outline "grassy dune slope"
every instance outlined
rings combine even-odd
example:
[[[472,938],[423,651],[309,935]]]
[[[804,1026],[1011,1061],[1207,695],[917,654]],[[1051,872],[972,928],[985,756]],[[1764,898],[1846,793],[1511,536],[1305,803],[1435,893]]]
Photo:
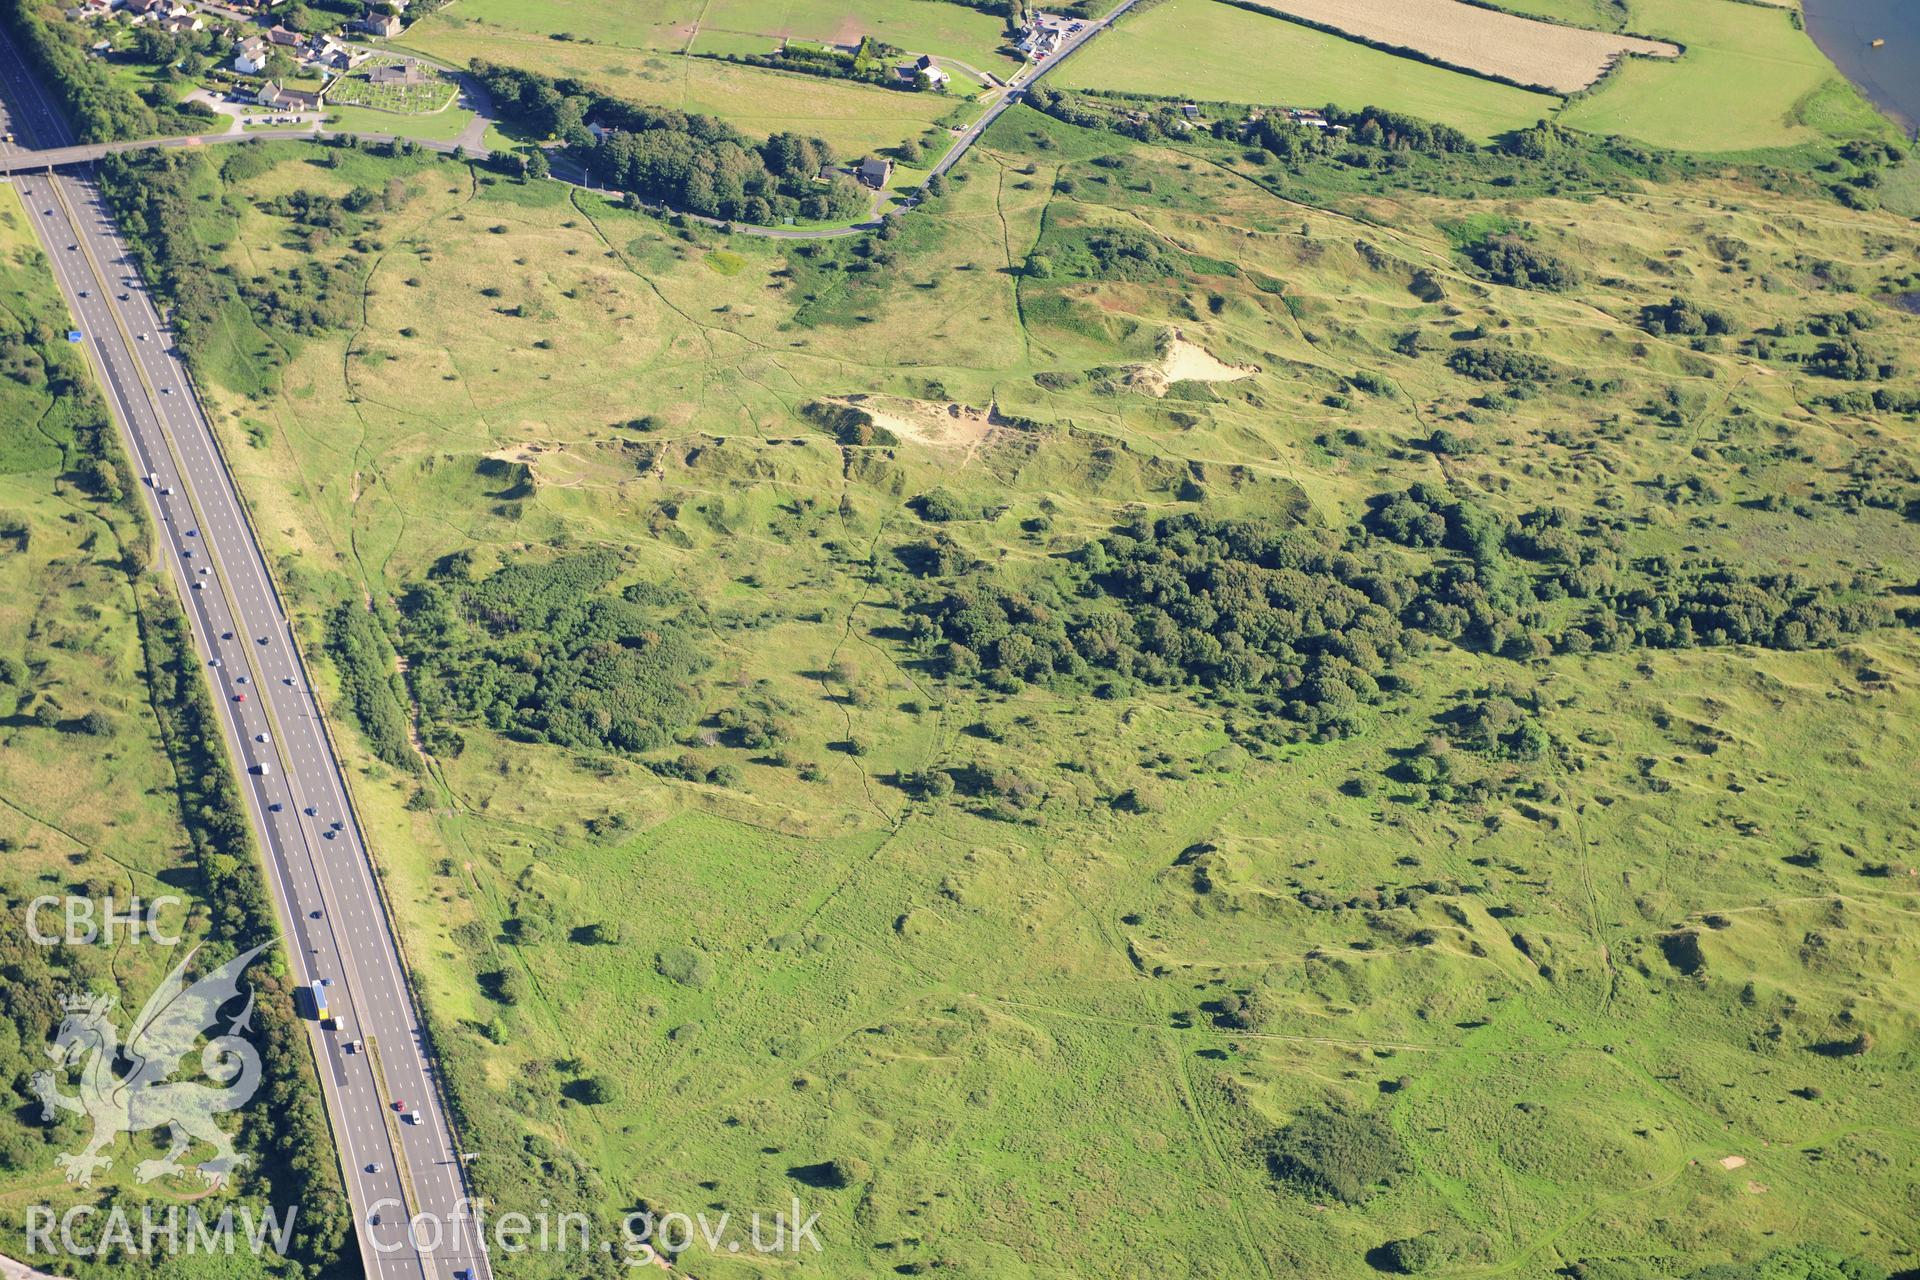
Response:
[[[347,328],[294,340],[266,395],[220,394],[218,419],[310,647],[329,609],[371,600],[398,641],[411,592],[597,551],[698,640],[700,713],[670,745],[634,755],[531,741],[439,703],[421,713],[425,755],[387,765],[346,732],[350,764],[495,1194],[511,1201],[773,1210],[795,1194],[824,1214],[823,1276],[942,1264],[944,1275],[1092,1274],[1150,1256],[1154,1274],[1370,1276],[1369,1252],[1442,1224],[1453,1271],[1674,1274],[1808,1240],[1908,1266],[1913,1167],[1914,848],[1903,766],[1915,746],[1920,647],[1907,627],[1878,625],[1817,652],[1710,645],[1511,659],[1433,638],[1395,666],[1396,690],[1336,741],[1258,742],[1246,706],[1143,684],[1106,699],[1062,684],[952,680],[915,640],[929,544],[996,584],[1034,583],[1134,514],[1197,513],[1346,530],[1379,494],[1437,484],[1503,518],[1560,506],[1630,558],[1700,556],[1879,590],[1920,577],[1920,533],[1903,512],[1912,416],[1823,408],[1811,322],[1854,307],[1906,387],[1919,322],[1876,301],[1920,249],[1909,223],[1721,180],[1627,184],[1607,194],[1384,195],[1328,167],[1277,176],[1237,148],[1144,146],[1011,112],[934,210],[864,248],[708,239],[547,186],[501,183],[456,165],[284,148],[272,169],[227,189],[202,173],[207,236],[243,274],[313,257],[345,266],[365,293]],[[1272,1140],[1292,1123],[1367,1116],[1362,1167],[1381,1173],[1343,1202],[1276,1179]],[[1488,233],[1515,235],[1579,275],[1564,293],[1491,282],[1461,251]],[[1462,707],[1513,699],[1549,747],[1526,759],[1450,745]],[[316,244],[270,197],[386,189],[389,207]],[[1539,356],[1559,372],[1535,389],[1473,381],[1450,356],[1486,343]],[[1215,382],[1153,380],[1174,332],[1247,376]],[[1717,338],[1650,332],[1643,315],[1679,294],[1725,320]],[[812,403],[866,394],[885,434],[838,437]],[[1096,267],[1115,235],[1157,264],[1132,273]],[[695,1249],[701,1275],[759,1275],[764,1264]],[[564,1259],[519,1259],[514,1275],[576,1275]]]

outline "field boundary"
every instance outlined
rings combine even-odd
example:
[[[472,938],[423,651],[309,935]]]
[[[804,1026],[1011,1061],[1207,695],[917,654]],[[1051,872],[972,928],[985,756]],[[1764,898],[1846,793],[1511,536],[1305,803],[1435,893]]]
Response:
[[[1605,81],[1630,58],[1654,56],[1630,50],[1620,51],[1594,79],[1577,89],[1562,88],[1535,81],[1525,81],[1504,74],[1451,61],[1421,49],[1374,38],[1326,22],[1266,5],[1257,0],[1214,0],[1219,3],[1265,17],[1291,23],[1387,54],[1517,89],[1545,94],[1563,102],[1574,95],[1586,93]],[[1668,38],[1619,33],[1598,32],[1575,24],[1542,22],[1545,25],[1648,41],[1656,40],[1677,50],[1671,58],[1661,57],[1658,61],[1671,61],[1685,56],[1687,48],[1682,42]],[[1521,21],[1533,21],[1530,15],[1518,15],[1492,5],[1466,0],[1455,1]]]

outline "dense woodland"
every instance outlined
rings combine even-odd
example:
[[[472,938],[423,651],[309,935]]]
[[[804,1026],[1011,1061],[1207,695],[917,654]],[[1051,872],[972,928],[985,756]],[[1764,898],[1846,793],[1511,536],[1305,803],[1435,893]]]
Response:
[[[787,131],[755,143],[728,124],[713,117],[638,104],[603,93],[585,83],[477,61],[472,66],[504,118],[535,136],[558,138],[591,171],[594,180],[678,211],[766,226],[789,216],[810,221],[849,220],[865,215],[869,202],[857,184],[843,173],[822,174],[838,159],[827,142]],[[588,127],[590,122],[606,131],[597,139]]]
[[[1400,495],[1383,495],[1354,536],[1191,514],[1136,521],[1045,574],[1015,584],[993,570],[931,585],[917,611],[916,640],[949,677],[1013,689],[1023,682],[1095,688],[1103,696],[1121,696],[1130,683],[1203,689],[1259,712],[1251,731],[1257,737],[1337,736],[1352,730],[1362,707],[1380,701],[1396,684],[1391,669],[1415,631],[1517,660],[1568,652],[1744,643],[1786,649],[1825,647],[1888,619],[1881,586],[1867,582],[1811,583],[1792,575],[1751,576],[1710,561],[1627,560],[1612,530],[1550,510],[1531,512],[1514,526],[1469,502],[1418,484]],[[949,562],[936,541],[911,550],[908,562],[938,570]],[[1418,558],[1388,553],[1387,543],[1424,552]]]
[[[692,681],[706,663],[693,631],[668,591],[646,583],[632,584],[616,595],[603,592],[622,567],[611,553],[595,552],[544,563],[515,563],[476,581],[466,556],[452,557],[401,601],[399,643],[409,659],[409,681],[423,717],[450,723],[476,722],[521,739],[575,748],[640,752],[665,745],[690,724],[699,707]]]

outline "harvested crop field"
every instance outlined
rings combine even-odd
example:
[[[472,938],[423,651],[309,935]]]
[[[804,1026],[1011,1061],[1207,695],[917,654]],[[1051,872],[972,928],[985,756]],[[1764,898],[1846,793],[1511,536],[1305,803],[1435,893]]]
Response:
[[[1590,86],[1627,53],[1666,58],[1678,57],[1680,48],[1665,42],[1538,21],[1454,0],[1251,0],[1256,5],[1282,16],[1329,28],[1368,42],[1411,50],[1449,66],[1555,92],[1572,93]]]

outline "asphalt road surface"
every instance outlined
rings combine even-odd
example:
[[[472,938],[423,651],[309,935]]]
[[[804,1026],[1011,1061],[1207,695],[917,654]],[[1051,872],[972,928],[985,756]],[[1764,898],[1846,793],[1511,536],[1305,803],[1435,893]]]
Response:
[[[1080,30],[1066,39],[1058,51],[1043,61],[1031,64],[1009,80],[1009,87],[980,118],[957,139],[931,172],[943,175],[953,167],[1003,113],[1021,99],[1024,93],[1056,66],[1113,23],[1136,4],[1139,0],[1125,0],[1104,16],[1085,23]]]
[[[269,875],[295,974],[302,982],[326,981],[337,1030],[309,1027],[367,1274],[377,1280],[492,1276],[479,1235],[466,1211],[465,1188],[390,920],[286,616],[208,421],[107,207],[83,171],[17,175],[12,178],[70,307],[157,524],[160,556],[179,590],[224,726]],[[71,132],[12,47],[0,36],[0,113],[19,139],[46,148],[70,144]],[[430,1220],[411,1241],[407,1225],[416,1213]],[[393,1112],[397,1101],[419,1117],[413,1124]]]

